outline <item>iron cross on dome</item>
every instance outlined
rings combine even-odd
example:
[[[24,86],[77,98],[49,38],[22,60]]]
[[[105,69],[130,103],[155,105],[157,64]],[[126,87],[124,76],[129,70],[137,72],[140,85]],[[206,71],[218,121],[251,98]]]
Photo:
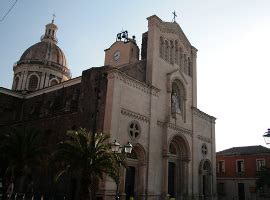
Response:
[[[52,22],[53,24],[54,22],[54,20],[56,16],[54,12],[53,14],[52,17],[53,15]]]
[[[173,13],[172,11],[173,17],[173,22],[176,22],[176,18],[177,16],[175,10]]]

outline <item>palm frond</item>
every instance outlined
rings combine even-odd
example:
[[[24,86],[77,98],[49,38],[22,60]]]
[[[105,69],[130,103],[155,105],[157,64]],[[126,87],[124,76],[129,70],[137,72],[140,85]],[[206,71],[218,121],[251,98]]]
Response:
[[[108,144],[109,135],[104,134],[100,133],[93,133],[81,128],[77,131],[67,131],[67,139],[63,141],[58,144],[54,153],[53,154],[53,162],[58,163],[58,168],[57,177],[60,177],[66,173],[67,169],[71,171],[80,171],[80,177],[81,181],[90,184],[95,182],[98,178],[102,178],[104,173],[110,176],[116,180],[119,168],[118,163],[117,157],[111,152],[110,144]],[[89,184],[88,188],[92,188]]]

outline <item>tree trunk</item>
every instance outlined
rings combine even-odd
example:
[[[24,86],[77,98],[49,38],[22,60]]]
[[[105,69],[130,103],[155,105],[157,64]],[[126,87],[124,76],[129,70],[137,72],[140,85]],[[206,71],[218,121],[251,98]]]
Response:
[[[25,193],[26,191],[25,190],[25,186],[24,188],[25,184],[26,177],[27,176],[23,175],[19,178],[18,192],[21,193]]]
[[[79,198],[81,200],[91,200],[89,190],[89,186],[90,184],[88,180],[86,179],[88,178],[82,177],[80,181],[80,185]]]
[[[95,178],[92,178],[91,183],[89,188],[90,190],[90,198],[91,200],[95,200],[96,198],[96,194],[98,190],[99,186],[99,179],[97,177],[93,177]]]

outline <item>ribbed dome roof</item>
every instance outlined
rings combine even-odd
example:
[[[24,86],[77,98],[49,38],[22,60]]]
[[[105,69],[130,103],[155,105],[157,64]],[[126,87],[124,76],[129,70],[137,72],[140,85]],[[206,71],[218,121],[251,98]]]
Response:
[[[26,50],[22,55],[19,61],[19,62],[26,61],[35,61],[33,60],[40,61],[48,61],[58,65],[64,66],[64,67],[68,68],[65,56],[63,52],[55,43],[47,41],[42,41],[33,45]]]

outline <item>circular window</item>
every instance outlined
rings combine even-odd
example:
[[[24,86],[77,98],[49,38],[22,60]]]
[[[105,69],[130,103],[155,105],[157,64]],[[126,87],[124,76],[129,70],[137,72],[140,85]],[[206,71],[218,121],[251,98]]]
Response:
[[[207,146],[206,144],[202,144],[201,151],[203,156],[207,156],[206,155],[208,151]]]
[[[141,129],[139,123],[137,121],[132,121],[129,125],[128,127],[128,131],[129,135],[132,140],[136,140],[140,135]]]

